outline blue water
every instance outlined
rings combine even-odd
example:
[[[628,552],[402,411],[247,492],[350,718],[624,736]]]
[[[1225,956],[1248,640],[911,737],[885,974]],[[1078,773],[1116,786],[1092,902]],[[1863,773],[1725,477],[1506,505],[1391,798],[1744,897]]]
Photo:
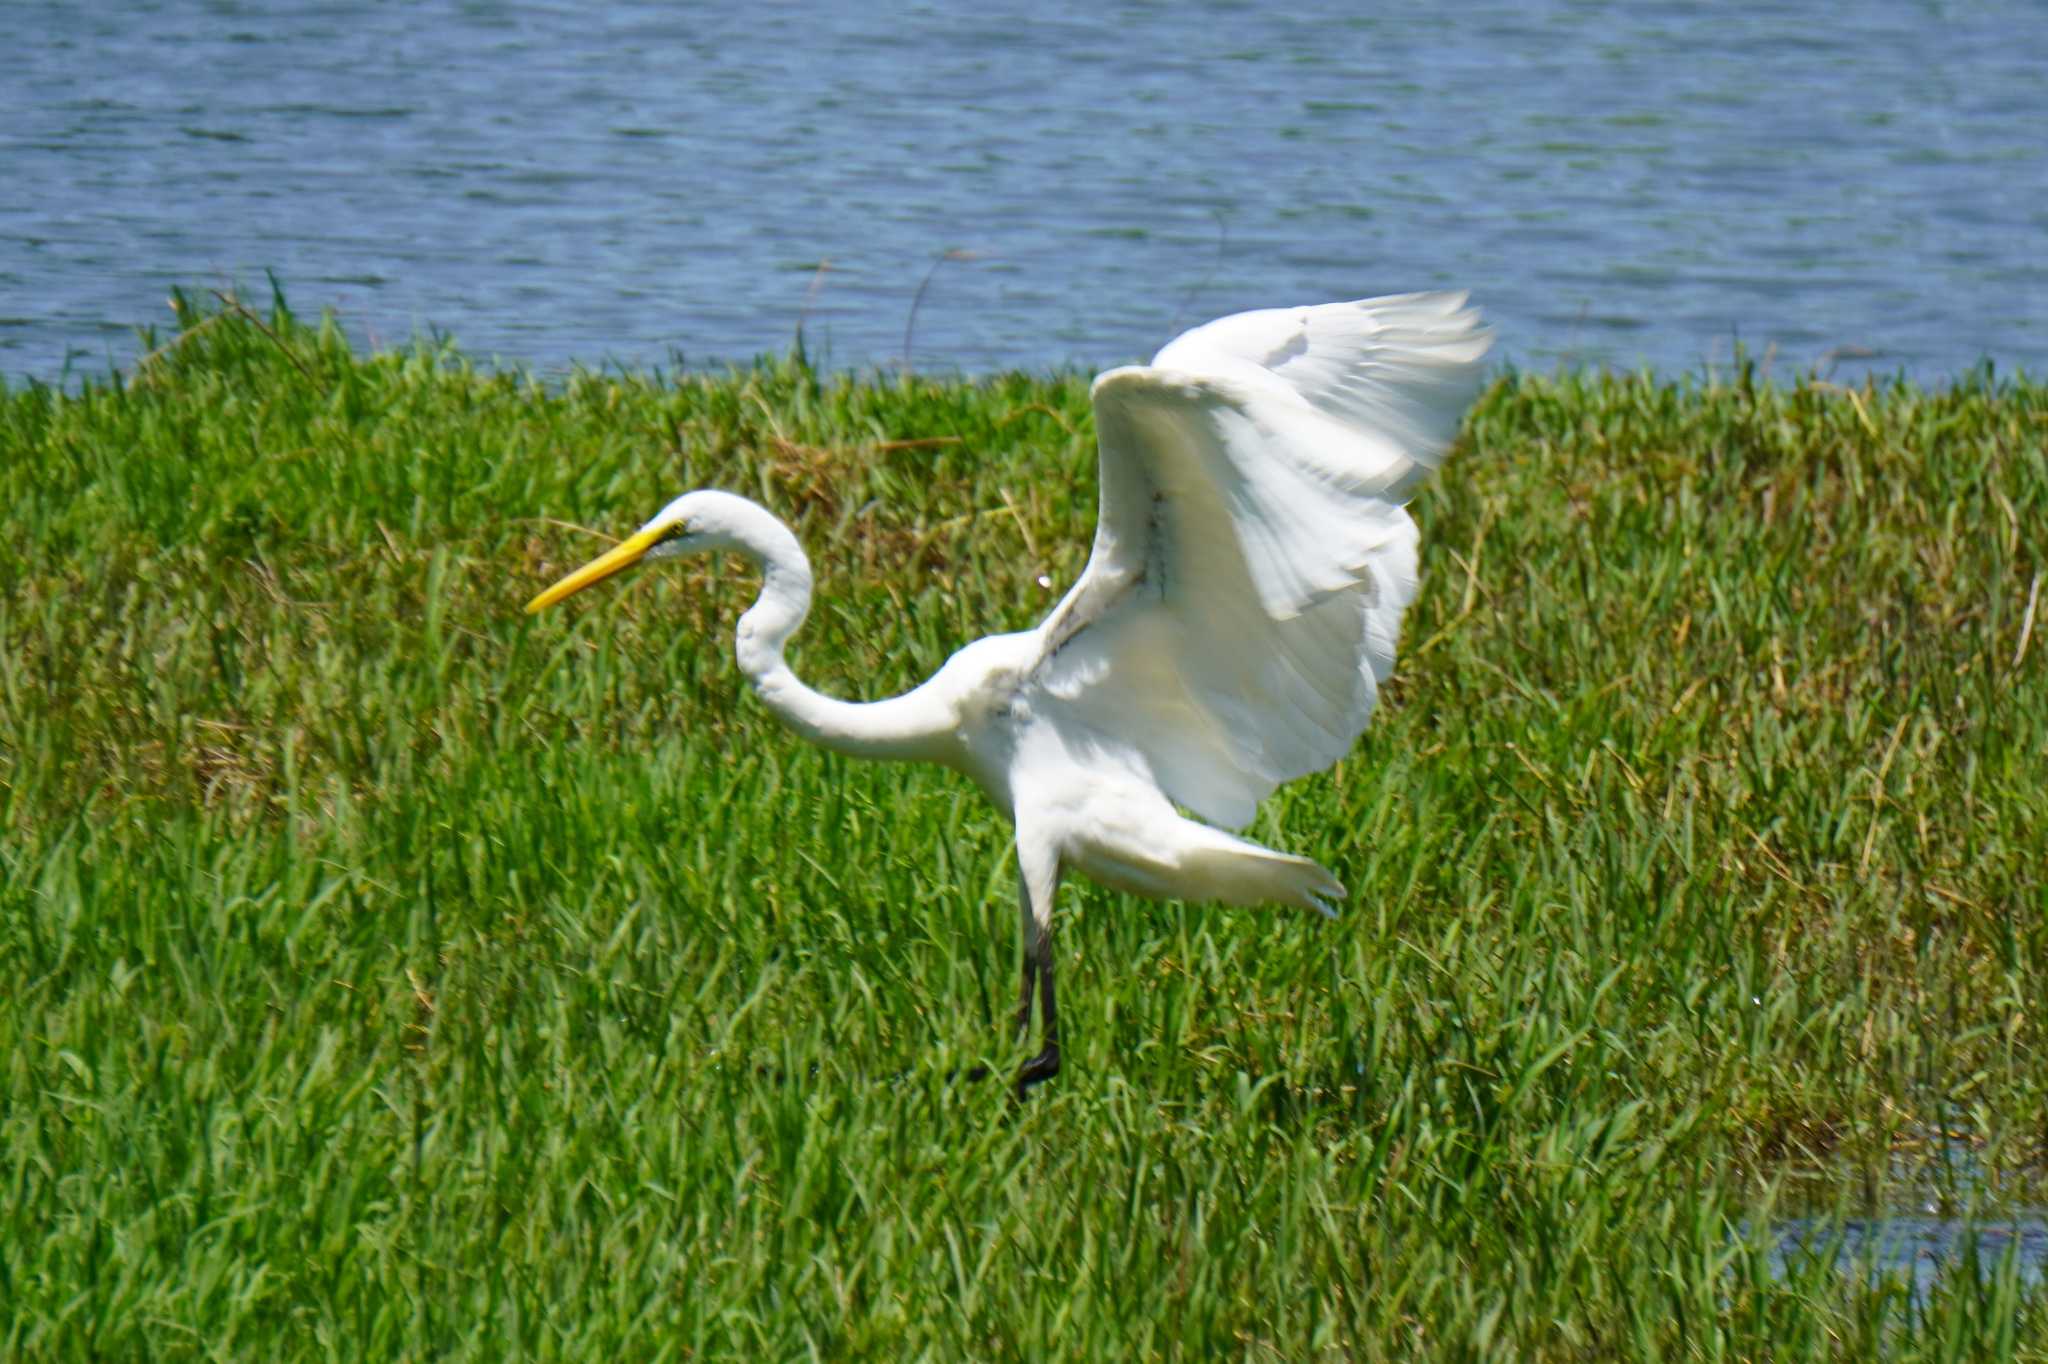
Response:
[[[1824,1218],[1802,1219],[1777,1225],[1773,1266],[1779,1274],[1789,1276],[1810,1258],[1826,1258],[1839,1270],[1892,1278],[1907,1284],[1914,1297],[1926,1299],[1944,1278],[1972,1268],[1980,1278],[1990,1278],[2010,1255],[2019,1284],[2030,1287],[2048,1281],[2048,1220],[2040,1217],[1974,1222],[1963,1219],[1896,1213],[1882,1218],[1835,1221]]]
[[[1736,339],[1777,366],[1949,377],[1980,361],[2048,370],[2048,23],[2035,0],[1800,7],[1771,4],[1405,3],[991,4],[943,0],[902,8],[807,4],[234,3],[0,0],[0,375],[51,378],[133,360],[135,324],[165,321],[167,288],[281,279],[300,312],[332,307],[360,340],[388,343],[440,328],[476,355],[553,372],[571,363],[711,363],[785,349],[798,327],[839,367],[901,363],[913,294],[943,252],[916,315],[910,362],[956,370],[1114,364],[1149,352],[1181,326],[1237,308],[1456,284],[1473,289],[1516,363],[1644,364],[1672,373],[1727,362]]]
[[[1845,1216],[1845,1209],[1774,1221],[1772,1271],[1789,1279],[1815,1260],[1864,1279],[1880,1276],[1905,1284],[1914,1297],[1925,1300],[1942,1280],[1971,1272],[1983,1280],[1998,1272],[2008,1256],[2022,1288],[2048,1283],[2048,1209],[2014,1202],[2013,1194],[2039,1188],[2040,1170],[2008,1169],[2003,1179],[1985,1147],[1947,1126],[1930,1124],[1911,1133],[1913,1140],[1889,1153],[1882,1171],[1858,1169],[1850,1177],[1863,1193],[1862,1216]],[[1817,1193],[1841,1198],[1843,1171],[1812,1170]]]

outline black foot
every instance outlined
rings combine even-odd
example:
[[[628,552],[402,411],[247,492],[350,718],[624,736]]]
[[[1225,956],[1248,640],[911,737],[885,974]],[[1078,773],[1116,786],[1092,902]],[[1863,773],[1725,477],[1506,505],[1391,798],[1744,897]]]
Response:
[[[1032,1087],[1055,1076],[1060,1068],[1060,1054],[1057,1042],[1051,1042],[1036,1056],[1027,1061],[1020,1069],[1015,1086],[1016,1097],[1020,1100],[1026,1097]]]

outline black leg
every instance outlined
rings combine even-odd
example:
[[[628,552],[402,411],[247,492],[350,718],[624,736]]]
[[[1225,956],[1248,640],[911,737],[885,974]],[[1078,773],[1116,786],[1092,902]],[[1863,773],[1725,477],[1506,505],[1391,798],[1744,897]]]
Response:
[[[1037,957],[1027,948],[1024,955],[1022,988],[1018,1007],[1015,1017],[1015,1028],[1018,1040],[1022,1041],[1028,1035],[1034,994],[1038,976]]]
[[[1019,898],[1023,945],[1022,983],[1014,1024],[1017,1041],[1022,1042],[1029,1036],[1034,994],[1039,989],[1041,948],[1037,944],[1038,933],[1034,921],[1028,884],[1019,873]],[[976,1065],[965,1072],[967,1080],[978,1082],[986,1078],[990,1072],[987,1067]]]
[[[1016,1085],[1017,1098],[1024,1098],[1031,1087],[1055,1076],[1061,1068],[1049,922],[1033,934],[1031,950],[1027,955],[1027,993],[1024,1013],[1028,1015],[1028,993],[1031,968],[1035,963],[1039,987],[1044,1047],[1037,1055],[1025,1062],[1019,1073]]]

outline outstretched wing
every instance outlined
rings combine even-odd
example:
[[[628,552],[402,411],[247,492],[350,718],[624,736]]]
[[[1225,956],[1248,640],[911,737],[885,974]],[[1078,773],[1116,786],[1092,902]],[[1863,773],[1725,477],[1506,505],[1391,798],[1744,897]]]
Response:
[[[1110,740],[1136,747],[1169,797],[1221,826],[1241,827],[1275,785],[1332,764],[1356,739],[1392,666],[1401,616],[1416,590],[1416,530],[1403,504],[1441,458],[1480,382],[1480,362],[1492,339],[1460,294],[1425,294],[1238,314],[1187,332],[1162,349],[1152,366],[1110,370],[1094,383],[1102,485],[1096,544],[1082,577],[1040,628],[1044,654],[1033,674],[1044,706]]]

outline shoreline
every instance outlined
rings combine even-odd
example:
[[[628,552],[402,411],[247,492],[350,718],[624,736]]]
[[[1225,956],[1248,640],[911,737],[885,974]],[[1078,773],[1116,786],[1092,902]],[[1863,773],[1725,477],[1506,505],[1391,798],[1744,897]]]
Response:
[[[589,375],[654,383],[715,378],[796,363],[836,382],[890,383],[907,374],[933,381],[973,385],[1020,378],[1048,382],[1087,377],[1122,364],[1144,363],[1141,355],[1089,366],[1074,362],[1046,368],[973,371],[874,364],[846,368],[809,355],[799,327],[789,348],[745,358],[693,361],[672,367],[656,363],[619,365],[612,361],[544,363],[469,354],[452,334],[430,327],[405,341],[360,345],[330,307],[311,320],[292,310],[274,281],[269,304],[259,307],[237,291],[171,291],[170,301],[176,324],[167,328],[138,323],[128,330],[136,353],[126,361],[44,375],[0,372],[0,394],[42,387],[71,394],[85,387],[129,380],[182,342],[192,328],[211,326],[227,315],[284,320],[298,329],[335,337],[360,362],[428,354],[475,372],[558,386]],[[1932,393],[2016,382],[2024,386],[2048,382],[2048,378],[1990,356],[1932,378],[1878,368],[1883,353],[1848,344],[1825,351],[1803,370],[1789,363],[1774,344],[1755,350],[1731,336],[1727,355],[1678,370],[1560,362],[1545,368],[1496,363],[1495,373],[1520,377],[1648,380],[1664,386],[1713,388],[1747,381],[1782,388],[1831,384],[1859,389],[1906,387]],[[1840,365],[1865,365],[1861,372],[1836,378]],[[687,352],[672,342],[667,353],[675,358]]]

